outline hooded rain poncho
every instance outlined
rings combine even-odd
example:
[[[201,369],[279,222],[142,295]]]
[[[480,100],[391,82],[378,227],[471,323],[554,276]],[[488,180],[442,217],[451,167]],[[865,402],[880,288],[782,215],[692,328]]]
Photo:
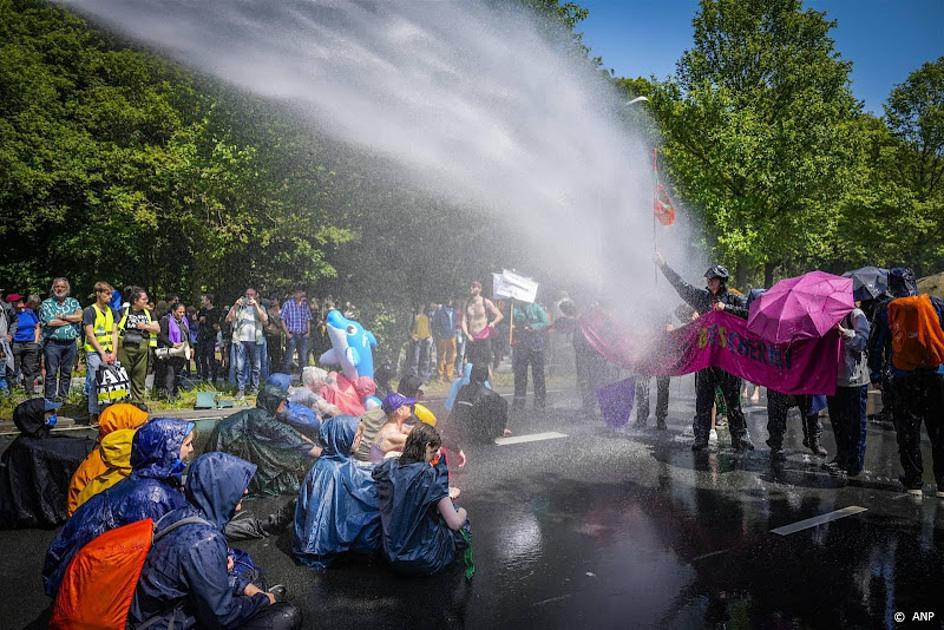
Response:
[[[105,408],[99,418],[99,444],[111,433],[120,429],[136,429],[148,421],[148,414],[133,405],[125,403],[116,403]],[[68,491],[68,512],[71,517],[78,505],[78,497],[87,484],[96,477],[106,471],[107,467],[102,458],[100,447],[96,446],[88,455],[72,476]]]
[[[442,461],[436,467],[424,462],[401,464],[400,458],[388,458],[377,466],[372,473],[377,484],[383,530],[382,543],[385,557],[396,570],[409,574],[430,575],[438,572],[451,565],[456,556],[458,534],[451,531],[438,512],[438,502],[448,495],[448,473]]]
[[[133,429],[119,429],[108,434],[102,441],[98,449],[104,468],[102,472],[88,482],[79,494],[76,500],[76,509],[98,493],[114,485],[132,474],[131,457],[133,438],[137,430]]]
[[[322,455],[310,469],[299,491],[294,524],[293,551],[299,561],[318,570],[326,569],[338,554],[350,551],[369,553],[379,550],[381,528],[378,495],[369,470],[359,467],[352,458],[351,451],[359,419],[348,416],[339,416],[325,421],[321,431]]]
[[[182,519],[196,517],[207,522],[183,525],[166,534],[154,543],[146,559],[130,610],[129,620],[134,626],[149,620],[155,629],[172,627],[184,630],[197,627],[214,628],[238,628],[269,603],[263,592],[249,597],[236,592],[227,573],[227,559],[229,552],[223,530],[225,525],[232,517],[256,469],[255,465],[225,453],[211,452],[198,457],[190,468],[186,487],[187,504],[166,515],[156,527],[162,529]]]
[[[146,518],[157,520],[169,511],[183,506],[186,502],[180,487],[184,465],[179,458],[180,447],[194,427],[193,422],[158,417],[137,430],[132,442],[131,462],[132,472],[129,477],[92,497],[78,509],[50,545],[46,555],[43,571],[44,590],[50,596],[55,596],[63,573],[74,555],[85,544],[105,531]]]
[[[220,451],[229,453],[253,463],[258,467],[249,487],[251,494],[277,495],[296,492],[301,479],[311,464],[309,453],[314,444],[285,423],[276,418],[276,411],[280,403],[286,399],[285,391],[274,385],[267,383],[257,397],[257,408],[237,412],[217,424],[207,444],[206,451]]]
[[[50,434],[46,425],[44,399],[34,398],[18,405],[13,411],[13,421],[21,433],[0,456],[0,529],[20,527],[51,527],[62,523],[68,517],[67,500],[70,479],[80,464],[87,456],[92,446],[91,440]]]

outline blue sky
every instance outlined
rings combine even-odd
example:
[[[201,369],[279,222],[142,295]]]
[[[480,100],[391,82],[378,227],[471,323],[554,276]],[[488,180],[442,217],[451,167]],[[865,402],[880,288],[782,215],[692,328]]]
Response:
[[[804,5],[827,13],[828,18],[839,22],[831,33],[843,58],[853,62],[852,87],[856,96],[863,101],[867,110],[881,115],[883,103],[894,86],[906,80],[908,74],[925,62],[944,56],[944,0],[805,0]],[[584,41],[591,49],[593,56],[602,56],[604,67],[613,69],[618,76],[655,76],[662,78],[672,73],[682,52],[693,44],[691,21],[698,8],[698,0],[575,0],[591,11],[588,19],[578,25],[577,30],[584,33]]]

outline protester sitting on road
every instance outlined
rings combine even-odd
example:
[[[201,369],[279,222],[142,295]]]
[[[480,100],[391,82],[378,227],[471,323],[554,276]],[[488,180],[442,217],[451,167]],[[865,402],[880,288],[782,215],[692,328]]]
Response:
[[[322,395],[322,391],[327,384],[329,375],[326,370],[313,366],[307,366],[302,369],[302,387],[294,389],[290,395],[290,400],[304,404],[314,410],[323,418],[332,416],[341,415],[341,410],[336,406],[327,402]]]
[[[918,296],[914,273],[908,268],[893,268],[888,273],[888,289],[894,299],[877,307],[868,357],[871,381],[874,386],[882,387],[882,374],[888,367],[890,375],[887,383],[893,394],[894,403],[892,413],[898,441],[900,460],[904,474],[900,480],[905,491],[916,496],[923,494],[923,470],[921,450],[920,429],[923,421],[930,440],[938,498],[944,498],[944,421],[942,410],[944,405],[944,301],[925,295]]]
[[[186,483],[186,503],[157,521],[155,528],[159,531],[177,523],[181,524],[155,541],[148,553],[130,609],[129,618],[132,627],[149,626],[188,629],[195,627],[286,630],[300,628],[302,615],[294,605],[284,602],[284,587],[273,588],[268,592],[236,573],[235,585],[230,569],[235,560],[223,532],[225,525],[241,508],[241,500],[257,467],[229,454],[214,452],[199,456],[191,466]]]
[[[457,550],[463,549],[467,543],[467,514],[464,508],[456,509],[450,497],[445,466],[440,460],[441,439],[436,429],[424,424],[417,424],[407,439],[401,456],[388,458],[374,469],[372,475],[377,484],[380,501],[381,521],[383,530],[382,543],[384,555],[393,568],[403,573],[429,575],[447,568],[455,559]]]
[[[90,440],[49,433],[57,421],[57,410],[62,405],[39,397],[18,404],[13,413],[13,421],[20,434],[6,449],[0,457],[0,528],[52,526],[62,523],[68,516],[66,508],[69,479],[88,453],[91,445]]]
[[[468,383],[460,388],[456,396],[451,413],[441,431],[446,447],[451,450],[455,449],[460,452],[459,446],[469,440],[489,442],[498,437],[506,437],[512,434],[507,428],[508,404],[506,400],[487,386],[488,368],[479,364],[471,369]]]
[[[255,408],[242,410],[217,423],[208,441],[206,451],[220,451],[229,453],[255,464],[258,468],[249,486],[252,494],[279,495],[297,492],[301,480],[311,464],[311,459],[319,456],[322,448],[278,418],[284,415],[288,392],[276,385],[266,384],[258,394]]]
[[[430,409],[420,402],[423,398],[425,394],[422,388],[423,382],[421,378],[417,376],[409,375],[399,381],[397,389],[397,393],[417,401],[412,408],[413,415],[420,421],[435,427],[437,423],[437,419]]]
[[[693,422],[694,442],[691,450],[700,451],[708,448],[712,409],[716,386],[720,386],[726,403],[729,428],[733,448],[739,452],[755,449],[749,438],[746,421],[740,406],[741,379],[719,368],[711,367],[696,372],[696,414]],[[746,320],[748,313],[744,299],[727,289],[729,274],[723,266],[716,265],[708,269],[705,274],[707,289],[698,289],[682,280],[680,276],[666,264],[665,260],[658,252],[654,258],[663,274],[684,301],[701,314],[711,311],[724,311]]]
[[[97,450],[104,470],[87,482],[78,495],[75,502],[76,509],[100,492],[114,485],[129,476],[132,471],[130,460],[133,440],[136,430],[132,429],[119,429],[108,434],[101,442]],[[72,510],[70,515],[76,511]]]
[[[383,401],[381,407],[386,416],[386,423],[382,425],[374,438],[370,451],[370,458],[372,462],[379,463],[390,453],[401,452],[407,438],[414,425],[406,422],[413,418],[411,407],[415,403],[415,399],[406,397],[398,393],[391,393]]]
[[[108,467],[103,458],[102,448],[106,438],[112,433],[119,430],[128,429],[135,430],[148,421],[148,414],[137,407],[127,403],[116,403],[105,408],[99,418],[99,444],[94,448],[80,465],[71,478],[68,493],[68,513],[71,517],[79,504],[78,497],[90,481],[106,471]]]
[[[293,550],[296,560],[318,570],[326,569],[338,554],[350,551],[372,553],[380,549],[380,520],[378,495],[370,471],[356,465],[351,456],[364,436],[356,417],[340,416],[324,421],[320,437],[323,450],[322,455],[310,469],[300,488],[294,522]]]
[[[850,476],[857,476],[863,469],[866,445],[867,409],[869,375],[865,351],[871,331],[869,323],[863,311],[857,307],[835,326],[841,337],[843,346],[843,359],[839,364],[836,394],[827,397],[828,410],[837,448],[836,457],[830,464],[833,471],[841,471]]]
[[[158,519],[166,513],[184,505],[185,501],[181,488],[181,481],[186,461],[193,451],[193,435],[194,423],[168,418],[156,418],[137,430],[132,442],[131,464],[132,472],[129,477],[92,497],[79,507],[50,545],[46,555],[43,571],[44,591],[51,597],[55,596],[64,571],[74,555],[82,546],[106,531],[146,518]]]

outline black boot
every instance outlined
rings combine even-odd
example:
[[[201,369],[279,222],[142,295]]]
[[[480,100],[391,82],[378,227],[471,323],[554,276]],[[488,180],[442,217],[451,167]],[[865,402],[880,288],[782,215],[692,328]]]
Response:
[[[818,415],[812,415],[804,417],[804,432],[805,438],[803,443],[810,449],[813,454],[819,457],[826,457],[828,453],[820,444],[820,438],[822,434],[822,427]]]

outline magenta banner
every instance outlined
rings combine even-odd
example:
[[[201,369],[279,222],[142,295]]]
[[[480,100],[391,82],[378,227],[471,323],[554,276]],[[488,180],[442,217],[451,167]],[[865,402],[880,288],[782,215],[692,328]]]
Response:
[[[681,375],[712,367],[717,367],[751,382],[788,394],[835,394],[842,343],[837,332],[831,331],[820,339],[808,339],[788,344],[772,344],[747,331],[747,321],[723,312],[712,312],[683,327],[664,333],[643,351],[643,344],[635,342],[632,334],[601,312],[594,311],[581,321],[581,328],[589,344],[610,362],[641,374],[664,375]]]

